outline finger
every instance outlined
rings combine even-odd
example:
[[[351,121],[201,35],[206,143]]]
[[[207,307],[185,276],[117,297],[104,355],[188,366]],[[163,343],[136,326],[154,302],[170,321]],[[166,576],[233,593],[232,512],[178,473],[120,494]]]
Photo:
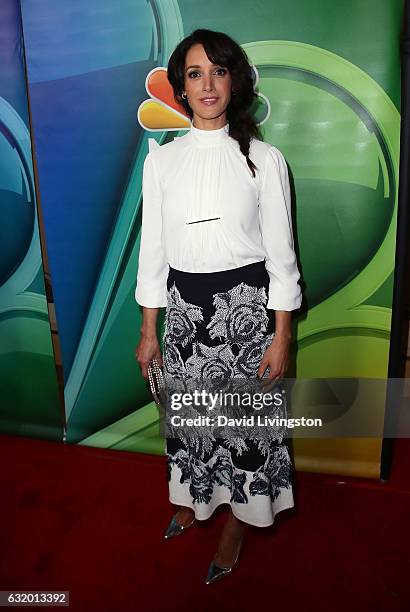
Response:
[[[277,385],[281,379],[282,377],[281,373],[277,374],[273,380],[274,384]]]
[[[266,385],[267,384],[275,383],[278,377],[279,373],[274,371],[270,371],[269,375],[264,380],[266,381]]]
[[[266,379],[266,384],[264,384],[264,391],[266,392],[271,390],[274,386],[274,382],[271,382]]]
[[[140,359],[139,363],[141,370],[142,375],[144,378],[148,378],[148,369],[150,361],[151,360],[141,359]]]
[[[261,362],[257,371],[257,376],[260,378],[262,378],[268,365],[268,362],[266,361],[261,361]]]
[[[265,388],[269,385],[271,384],[273,377],[273,371],[272,373],[269,367],[267,376],[265,376],[261,379],[262,385]]]

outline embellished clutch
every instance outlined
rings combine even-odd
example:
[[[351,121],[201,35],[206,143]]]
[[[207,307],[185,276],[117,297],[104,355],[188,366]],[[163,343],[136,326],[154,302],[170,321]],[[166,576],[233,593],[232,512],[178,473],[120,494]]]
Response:
[[[153,358],[149,363],[147,373],[151,392],[155,402],[159,407],[163,407],[163,395],[165,384],[163,372],[162,368],[159,363],[157,359]]]

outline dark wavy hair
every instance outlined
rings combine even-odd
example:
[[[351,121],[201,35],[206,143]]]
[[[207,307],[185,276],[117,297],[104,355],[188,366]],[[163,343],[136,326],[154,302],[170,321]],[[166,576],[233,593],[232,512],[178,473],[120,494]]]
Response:
[[[250,113],[250,108],[257,96],[253,85],[252,70],[245,52],[238,43],[224,33],[203,29],[197,29],[178,44],[168,60],[167,77],[173,89],[175,100],[182,105],[191,119],[193,118],[193,112],[187,100],[182,98],[185,82],[184,78],[186,54],[190,48],[196,44],[202,44],[209,60],[213,63],[228,69],[232,80],[232,88],[231,99],[226,109],[229,126],[229,135],[237,141],[251,171],[254,178],[256,166],[249,157],[250,141],[252,137],[261,139],[258,127],[255,120]]]

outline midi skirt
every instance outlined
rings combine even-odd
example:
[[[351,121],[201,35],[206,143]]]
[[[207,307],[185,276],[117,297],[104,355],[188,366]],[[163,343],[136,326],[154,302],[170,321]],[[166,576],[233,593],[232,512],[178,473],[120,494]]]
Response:
[[[163,338],[163,369],[168,389],[186,389],[189,381],[214,380],[216,382],[255,380],[262,356],[274,337],[275,322],[274,311],[267,308],[269,281],[264,260],[236,268],[208,273],[186,272],[170,267],[167,282],[167,302]],[[251,525],[265,527],[272,525],[278,512],[294,506],[292,479],[292,464],[284,429],[271,427],[228,427],[216,429],[204,427],[184,427],[178,435],[167,433],[166,444],[167,471],[170,502],[193,509],[198,520],[206,520],[220,504],[228,504],[237,518]],[[279,381],[276,391],[280,391],[283,399],[281,417],[286,416],[286,391]],[[172,412],[168,402],[166,412]],[[268,368],[263,378],[270,373]]]

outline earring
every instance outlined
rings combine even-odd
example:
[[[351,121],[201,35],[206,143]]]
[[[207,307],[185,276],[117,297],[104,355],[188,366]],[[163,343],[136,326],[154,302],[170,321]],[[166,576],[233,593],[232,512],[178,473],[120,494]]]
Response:
[[[186,93],[182,93],[181,97],[184,99],[187,99],[187,97]]]
[[[234,90],[232,90],[231,93],[232,95],[236,95],[237,92]]]

